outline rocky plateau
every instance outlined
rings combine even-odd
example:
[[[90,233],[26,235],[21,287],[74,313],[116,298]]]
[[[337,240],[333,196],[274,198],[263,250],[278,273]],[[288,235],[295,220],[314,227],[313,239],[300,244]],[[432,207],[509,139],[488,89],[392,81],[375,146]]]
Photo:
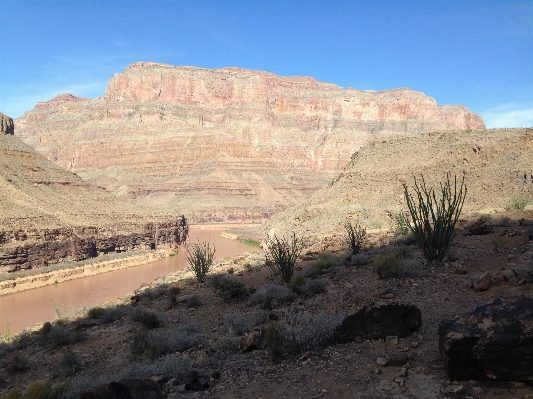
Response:
[[[134,204],[165,210],[182,210],[192,222],[262,221],[276,212],[301,202],[319,188],[325,185],[345,167],[354,152],[377,136],[448,130],[484,129],[483,120],[463,106],[437,105],[436,101],[420,92],[405,88],[381,91],[363,91],[320,82],[310,77],[284,77],[265,72],[235,68],[209,69],[181,67],[149,62],[138,62],[112,77],[103,97],[88,99],[62,94],[49,101],[40,103],[15,121],[16,134],[52,162]]]

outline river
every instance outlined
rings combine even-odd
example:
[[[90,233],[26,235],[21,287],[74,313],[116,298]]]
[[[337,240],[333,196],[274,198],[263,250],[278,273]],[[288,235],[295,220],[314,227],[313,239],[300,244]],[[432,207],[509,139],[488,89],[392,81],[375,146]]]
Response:
[[[156,278],[176,271],[185,269],[187,265],[185,248],[175,256],[169,257],[155,262],[100,274],[21,292],[0,296],[0,331],[4,332],[17,333],[40,322],[51,321],[57,317],[56,308],[64,315],[72,315],[79,309],[85,307],[90,308],[116,299],[134,291],[144,283],[150,283]],[[205,241],[213,243],[216,249],[215,260],[257,250],[258,248],[220,237],[221,228],[197,228],[193,226],[189,232],[190,242]]]

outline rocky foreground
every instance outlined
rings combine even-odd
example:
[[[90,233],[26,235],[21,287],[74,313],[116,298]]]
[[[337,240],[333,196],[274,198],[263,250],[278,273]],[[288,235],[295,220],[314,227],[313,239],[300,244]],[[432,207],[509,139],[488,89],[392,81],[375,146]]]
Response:
[[[278,211],[301,202],[319,188],[325,185],[345,167],[353,153],[374,137],[381,134],[406,134],[431,131],[479,129],[485,127],[481,118],[464,107],[453,105],[438,105],[434,99],[420,92],[404,88],[375,92],[344,88],[307,77],[284,77],[265,72],[231,68],[213,70],[191,67],[182,67],[139,61],[110,79],[105,96],[92,100],[65,94],[41,103],[15,121],[16,134],[51,161],[114,194],[118,197],[142,206],[166,210],[180,209],[192,223],[262,221]]]
[[[102,398],[129,392],[131,397],[170,398],[186,397],[211,398],[408,398],[412,399],[457,398],[532,398],[533,394],[530,384],[533,367],[531,361],[532,323],[530,311],[510,307],[517,296],[533,296],[533,215],[530,211],[511,214],[478,215],[476,219],[462,221],[450,253],[442,265],[427,265],[411,239],[383,230],[370,234],[371,248],[351,258],[338,242],[328,247],[333,252],[319,253],[307,252],[295,271],[298,278],[288,287],[271,278],[262,253],[252,253],[219,262],[215,273],[200,285],[187,272],[166,276],[113,304],[85,311],[83,317],[71,322],[58,320],[21,336],[16,343],[0,346],[0,388],[4,395],[15,387],[23,390],[34,381],[47,379],[49,388],[67,386],[66,397]],[[386,259],[397,259],[397,276],[380,279],[376,272]],[[491,348],[503,350],[505,362],[490,363]],[[497,365],[509,364],[512,374],[502,374]],[[470,316],[456,319],[480,305],[488,304]]]

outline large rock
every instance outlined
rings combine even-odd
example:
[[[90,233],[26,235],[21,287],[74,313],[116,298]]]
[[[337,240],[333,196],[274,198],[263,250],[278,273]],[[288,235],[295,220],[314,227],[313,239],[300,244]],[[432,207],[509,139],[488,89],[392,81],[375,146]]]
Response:
[[[399,303],[392,303],[390,304],[370,304],[365,306],[353,315],[346,317],[340,326],[336,328],[335,336],[337,341],[342,342],[347,342],[357,339],[374,339],[385,338],[388,336],[407,337],[422,324],[420,311],[416,306]]]
[[[14,124],[13,119],[4,114],[0,112],[0,134],[13,135],[14,135]]]
[[[491,303],[479,306],[473,311],[454,319],[441,321],[439,327],[439,348],[444,361],[444,365],[451,379],[460,380],[533,381],[533,297],[519,297],[512,300],[504,300],[497,298]]]
[[[433,98],[407,88],[375,92],[344,88],[307,77],[284,77],[265,72],[235,68],[209,69],[176,66],[140,61],[111,78],[105,96],[90,100],[63,94],[50,101],[41,103],[15,121],[18,135],[51,160],[123,198],[138,204],[164,209],[184,209],[192,222],[261,220],[282,209],[304,200],[312,192],[328,183],[350,160],[353,153],[378,134],[400,134],[455,129],[484,129],[483,119],[461,106],[438,106]]]
[[[124,379],[117,382],[110,382],[90,389],[81,394],[80,399],[162,399],[165,397],[162,392],[160,385],[155,381],[151,379]]]

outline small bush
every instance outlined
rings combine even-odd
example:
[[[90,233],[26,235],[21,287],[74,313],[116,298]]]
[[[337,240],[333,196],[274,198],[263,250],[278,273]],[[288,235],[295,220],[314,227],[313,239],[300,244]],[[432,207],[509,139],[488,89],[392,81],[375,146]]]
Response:
[[[518,210],[523,211],[530,201],[530,199],[526,197],[526,198],[517,199],[513,200],[511,204],[507,207],[507,209],[512,210]]]
[[[132,311],[131,307],[123,305],[119,305],[114,307],[104,308],[104,312],[99,318],[102,322],[107,324],[112,323],[121,319],[126,316],[130,315]]]
[[[177,330],[173,329],[168,329],[149,332],[148,340],[151,345],[155,345],[158,349],[159,353],[163,355],[178,352],[182,352],[188,349],[197,347],[202,341],[202,336],[192,324],[186,324],[179,327]]]
[[[52,348],[57,348],[62,346],[76,343],[81,340],[81,333],[78,333],[66,326],[62,325],[53,325],[51,330],[49,334],[43,337],[44,343]]]
[[[279,363],[284,355],[284,344],[283,333],[277,323],[273,323],[268,325],[266,329],[266,346],[269,353],[274,364],[275,363]]]
[[[6,371],[11,374],[15,374],[23,372],[28,370],[30,365],[28,357],[20,353],[16,353],[8,359],[8,363],[6,367]]]
[[[135,331],[130,346],[130,352],[132,359],[136,360],[140,360],[144,357],[148,358],[153,361],[159,357],[159,349],[157,343],[151,342],[150,343],[148,330],[145,328],[140,328]]]
[[[217,295],[227,301],[238,300],[248,296],[248,291],[245,285],[233,277],[227,276],[220,280],[219,287],[217,291]]]
[[[410,246],[416,244],[417,242],[414,236],[412,235],[404,235],[402,236],[398,236],[396,239],[396,243],[399,245]]]
[[[273,277],[280,276],[285,283],[288,283],[291,279],[294,273],[295,265],[302,251],[302,244],[293,233],[292,238],[290,242],[284,238],[280,240],[275,235],[272,237],[268,237],[266,244],[267,248],[266,253],[267,260],[266,264],[269,267]]]
[[[308,280],[302,287],[301,285],[300,291],[302,295],[308,298],[314,297],[316,295],[320,293],[325,292],[325,282],[324,282],[320,280]]]
[[[231,335],[241,335],[252,330],[252,328],[257,326],[262,325],[267,322],[267,311],[262,310],[245,313],[235,312],[224,315],[224,320],[225,326],[228,331]]]
[[[393,253],[394,254],[383,254],[376,257],[373,262],[372,267],[372,271],[377,274],[381,279],[390,278],[398,276],[398,267],[400,259],[397,254]]]
[[[533,241],[533,226],[529,226],[525,229],[525,233],[529,241]]]
[[[313,268],[314,273],[318,275],[320,275],[328,272],[332,267],[336,266],[337,263],[335,257],[332,255],[324,255],[320,257],[318,261],[314,263]]]
[[[90,319],[98,319],[104,315],[105,311],[103,308],[99,307],[93,307],[88,311],[87,316]]]
[[[305,284],[305,280],[303,276],[300,275],[290,281],[286,286],[294,292],[298,294],[300,293],[300,288]]]
[[[397,273],[397,277],[415,277],[421,273],[425,268],[424,264],[418,260],[412,259],[401,259],[398,264]]]
[[[509,227],[516,226],[517,224],[517,222],[509,217],[503,216],[499,218],[494,222],[494,226],[505,227]]]
[[[187,260],[189,264],[188,270],[191,271],[196,278],[198,282],[204,282],[205,278],[212,268],[215,252],[216,251],[215,247],[211,248],[209,243],[203,242],[202,244],[198,243],[187,246],[187,254],[188,252]]]
[[[180,294],[181,293],[181,289],[179,287],[175,286],[170,286],[172,287],[168,287],[167,291],[167,295],[172,296],[170,295],[176,296]]]
[[[494,252],[499,253],[500,250],[505,246],[506,242],[505,238],[501,236],[496,236],[498,237],[494,237],[491,242],[492,243]]]
[[[218,289],[223,278],[225,278],[227,275],[223,273],[216,273],[206,276],[206,282],[211,285],[216,289]]]
[[[492,215],[488,214],[481,214],[478,218],[477,220],[488,224],[489,223],[493,220]]]
[[[44,381],[36,381],[32,383],[28,386],[27,392],[28,393],[24,394],[17,389],[12,390],[3,398],[8,399],[58,399],[64,396],[67,387],[63,384],[59,384],[54,387],[49,379]]]
[[[393,232],[394,232],[396,236],[404,236],[408,235],[409,232],[410,220],[409,218],[405,213],[401,212],[400,213],[395,215],[394,217],[393,224]]]
[[[261,304],[264,309],[271,309],[272,307],[279,306],[289,303],[296,299],[296,294],[287,288],[279,285],[273,284],[265,284],[259,288],[256,292],[251,295],[248,302],[249,305],[254,305]]]
[[[366,229],[361,228],[359,225],[352,226],[352,224],[347,221],[344,226],[346,232],[344,238],[345,243],[347,244],[353,255],[358,254],[362,252],[364,247],[368,244],[368,239],[366,233]]]
[[[76,352],[69,351],[64,354],[62,359],[60,363],[60,367],[66,375],[72,376],[76,374],[81,368],[83,363],[81,358]]]
[[[235,353],[239,351],[239,347],[241,339],[239,337],[231,336],[223,336],[216,341],[216,343],[211,346],[209,351],[212,358],[216,360],[221,360],[230,355]]]
[[[368,257],[364,254],[358,254],[351,256],[349,266],[364,266],[369,264],[370,262]]]
[[[258,247],[260,244],[261,243],[257,241],[252,239],[243,239],[241,242],[244,244],[252,246],[254,246]]]
[[[196,308],[202,305],[202,301],[200,299],[198,295],[192,295],[188,297],[187,297],[185,301],[185,307],[188,308]]]
[[[43,336],[47,336],[52,330],[52,324],[49,322],[45,322],[42,327],[41,332]]]
[[[133,313],[133,321],[137,322],[148,329],[158,328],[162,324],[157,314],[151,311],[143,310],[139,310]]]

